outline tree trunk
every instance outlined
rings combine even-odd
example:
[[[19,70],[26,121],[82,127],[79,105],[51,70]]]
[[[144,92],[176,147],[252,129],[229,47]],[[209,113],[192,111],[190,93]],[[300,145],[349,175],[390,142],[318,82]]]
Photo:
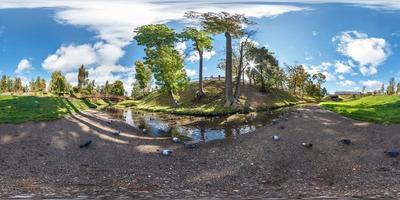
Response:
[[[199,57],[199,86],[198,91],[196,95],[196,99],[199,100],[206,94],[204,94],[203,83],[203,51],[202,51],[198,49]]]
[[[237,72],[236,80],[235,84],[236,84],[235,90],[234,97],[236,100],[239,100],[240,94],[240,81],[242,72],[243,64],[243,55],[244,45],[240,44],[239,57],[239,64]]]
[[[178,104],[179,106],[177,99],[176,101],[175,96],[172,90],[169,91],[169,92],[171,96],[173,101],[174,107],[178,107]]]
[[[225,79],[225,101],[226,99],[225,107],[229,107],[233,104],[234,98],[233,99],[232,82],[232,49],[231,36],[229,32],[225,32],[226,42],[226,60]]]
[[[243,69],[242,76],[242,85],[245,86],[245,74]]]

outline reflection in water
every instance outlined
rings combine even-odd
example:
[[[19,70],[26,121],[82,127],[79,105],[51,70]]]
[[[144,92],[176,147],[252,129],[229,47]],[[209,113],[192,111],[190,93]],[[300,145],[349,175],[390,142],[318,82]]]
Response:
[[[129,109],[125,110],[108,108],[106,111],[113,115],[113,116],[124,120],[128,124],[143,131],[144,133],[154,137],[169,137],[173,136],[178,137],[183,140],[210,141],[223,139],[249,133],[254,131],[259,127],[269,124],[273,118],[275,118],[281,113],[268,111],[246,114],[239,114],[231,116],[215,117],[203,117],[181,116],[159,113],[146,112]]]

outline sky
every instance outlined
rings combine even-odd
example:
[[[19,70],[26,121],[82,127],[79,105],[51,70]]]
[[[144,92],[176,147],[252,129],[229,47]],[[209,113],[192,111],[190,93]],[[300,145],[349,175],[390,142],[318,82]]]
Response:
[[[133,39],[135,28],[147,24],[164,23],[180,32],[187,23],[183,16],[186,11],[213,12],[227,11],[233,13],[245,14],[258,24],[250,27],[258,32],[252,39],[260,46],[265,46],[277,56],[280,66],[302,64],[309,73],[323,72],[327,78],[325,85],[329,92],[359,90],[364,86],[369,90],[378,89],[393,76],[400,82],[400,47],[400,0],[328,0],[324,1],[312,0],[287,0],[263,1],[259,0],[247,1],[243,0],[201,1],[196,2],[180,0],[168,1],[158,0],[110,0],[0,0],[0,76],[5,75],[22,78],[24,84],[36,76],[44,77],[48,82],[52,71],[61,70],[71,84],[76,84],[78,68],[83,64],[89,71],[89,79],[95,80],[96,84],[103,84],[107,81],[123,80],[127,92],[131,90],[134,79],[135,68],[133,63],[144,56],[143,47],[137,45]],[[213,50],[205,53],[204,76],[216,76],[225,73],[216,67],[220,59],[224,58],[225,41],[223,35],[214,35]],[[185,69],[192,80],[198,77],[198,56],[193,50],[190,42],[176,44],[176,48],[185,53]],[[235,47],[240,38],[234,41]]]

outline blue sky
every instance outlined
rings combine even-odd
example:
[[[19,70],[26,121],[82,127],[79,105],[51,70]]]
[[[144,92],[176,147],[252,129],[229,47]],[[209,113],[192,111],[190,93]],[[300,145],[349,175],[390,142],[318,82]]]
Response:
[[[100,85],[106,81],[123,80],[128,91],[134,80],[134,61],[143,57],[143,49],[132,40],[134,28],[148,23],[166,23],[179,31],[184,26],[183,13],[188,10],[204,11],[226,11],[245,14],[258,23],[253,28],[258,31],[253,40],[261,46],[266,46],[275,53],[283,68],[284,64],[303,64],[310,73],[321,72],[327,75],[328,80],[325,85],[330,92],[341,90],[359,90],[364,86],[371,90],[379,88],[382,83],[387,83],[390,76],[400,80],[400,60],[399,56],[400,30],[398,23],[400,19],[400,2],[388,0],[344,1],[302,1],[292,0],[269,3],[257,0],[250,3],[243,1],[203,1],[196,3],[185,1],[136,1],[120,0],[112,1],[74,0],[70,1],[58,0],[0,0],[0,75],[21,76],[26,82],[37,76],[42,76],[48,80],[52,71],[61,70],[70,82],[76,83],[77,70],[82,63],[89,68],[90,79],[94,79]],[[219,60],[224,57],[224,37],[218,34],[214,39],[214,48],[212,52],[208,52],[205,64],[205,76],[224,74],[216,66]],[[187,53],[186,68],[189,74],[196,78],[198,65],[196,54],[190,51],[190,43],[176,45]]]

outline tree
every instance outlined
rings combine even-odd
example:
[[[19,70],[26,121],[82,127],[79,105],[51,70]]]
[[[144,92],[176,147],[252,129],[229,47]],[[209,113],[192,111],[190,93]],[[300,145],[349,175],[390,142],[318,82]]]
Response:
[[[225,107],[229,107],[233,104],[235,100],[233,95],[232,80],[232,65],[233,67],[232,58],[232,38],[238,38],[244,36],[244,30],[245,26],[255,24],[243,15],[239,14],[231,14],[227,12],[215,13],[211,12],[205,13],[201,13],[190,11],[185,14],[186,17],[190,19],[194,19],[199,21],[204,30],[212,34],[224,34],[226,39],[226,52],[225,83],[225,101],[226,99]]]
[[[266,47],[263,47],[259,48],[255,47],[250,50],[250,54],[255,64],[254,69],[256,73],[254,73],[254,81],[260,84],[261,86],[261,91],[266,92],[269,90],[275,81],[273,79],[273,72],[279,70],[278,63],[277,59],[274,57],[273,53],[269,51]]]
[[[385,92],[385,89],[384,84],[381,85],[380,93],[382,96]]]
[[[169,92],[173,101],[176,106],[178,105],[178,97],[179,99],[178,91],[182,90],[187,85],[188,79],[185,72],[182,57],[174,47],[174,45],[177,40],[177,36],[174,30],[163,24],[156,24],[152,25],[148,25],[142,26],[135,30],[136,34],[135,39],[139,45],[144,45],[146,55],[145,60],[145,64],[150,66],[156,80],[156,84],[160,86],[163,89]]]
[[[24,87],[23,87],[21,78],[17,77],[16,76],[13,87],[13,92],[20,93],[22,93],[24,91]]]
[[[78,78],[78,90],[80,91],[85,88],[85,87],[87,83],[88,73],[84,67],[84,65],[81,65],[80,69],[79,67]]]
[[[184,29],[184,30],[180,35],[180,36],[183,40],[184,41],[192,40],[193,42],[193,50],[197,51],[197,52],[199,56],[199,86],[198,91],[196,94],[196,99],[200,99],[205,95],[203,87],[203,55],[204,51],[211,51],[212,49],[212,39],[208,34],[207,32],[203,31],[190,27]]]
[[[396,94],[400,94],[400,81],[397,85],[396,92]]]
[[[389,83],[387,87],[387,93],[388,95],[392,95],[395,94],[395,78],[391,77],[393,78],[390,78]]]
[[[153,56],[152,59],[154,61],[154,65],[152,67],[152,71],[156,80],[156,84],[161,87],[161,89],[165,90],[169,92],[175,105],[178,106],[179,97],[178,92],[187,86],[188,80],[185,70],[184,71],[183,59],[180,55],[179,52],[172,47],[162,47],[156,52],[156,56]]]
[[[8,81],[9,77],[5,75],[3,75],[0,81],[0,93],[2,93],[9,92],[8,83]]]
[[[246,37],[242,38],[239,43],[238,62],[236,78],[235,82],[236,84],[234,95],[235,99],[239,99],[240,95],[240,81],[243,74],[243,82],[244,80],[244,73],[245,69],[249,66],[251,57],[250,52],[251,54],[251,49],[255,48],[255,44],[250,40],[250,37],[256,33],[253,31],[248,31],[250,32],[246,32]],[[244,81],[243,84],[244,86]]]
[[[125,92],[123,84],[123,82],[119,80],[115,81],[111,86],[111,94],[119,96],[124,96]]]
[[[152,77],[152,73],[150,67],[142,62],[138,60],[135,63],[136,69],[135,67],[136,71],[135,78],[137,82],[139,87],[142,91],[142,94],[145,95],[146,93],[146,89],[148,89]]]
[[[50,91],[59,95],[64,93],[67,92],[68,92],[69,86],[65,78],[62,74],[61,71],[54,71],[51,76],[50,87]]]

